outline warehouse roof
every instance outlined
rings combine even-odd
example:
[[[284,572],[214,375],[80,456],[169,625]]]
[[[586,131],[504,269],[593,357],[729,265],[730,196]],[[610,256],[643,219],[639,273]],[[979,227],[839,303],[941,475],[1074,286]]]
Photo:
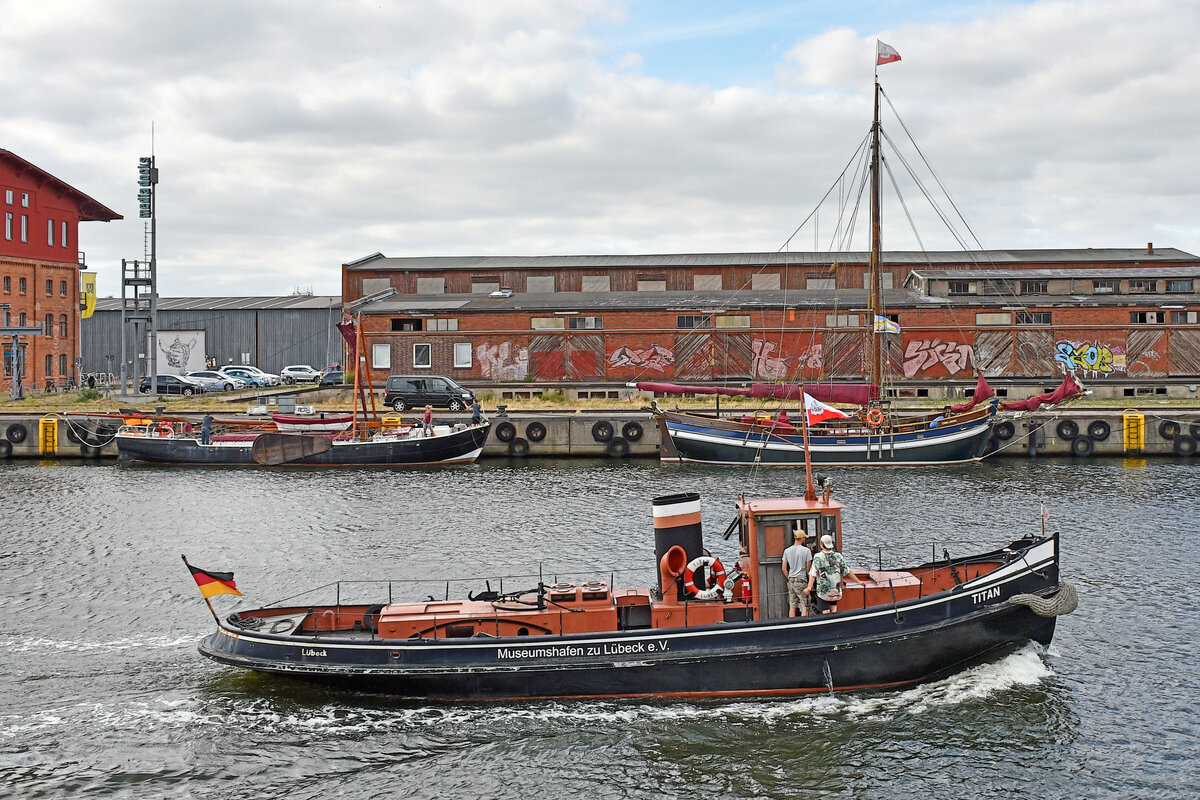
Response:
[[[332,306],[340,309],[343,300],[340,296],[295,294],[284,296],[225,297],[159,297],[157,306],[160,311],[223,310],[289,310],[326,309]],[[96,311],[121,311],[121,301],[120,297],[106,297],[97,299]]]

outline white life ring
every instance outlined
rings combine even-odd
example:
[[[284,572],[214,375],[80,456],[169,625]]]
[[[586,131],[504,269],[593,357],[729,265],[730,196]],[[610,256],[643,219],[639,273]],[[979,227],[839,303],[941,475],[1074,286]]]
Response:
[[[686,592],[692,594],[699,600],[708,600],[717,598],[721,595],[726,577],[725,569],[718,558],[711,556],[699,556],[687,564],[684,575],[684,587]],[[698,589],[694,582],[695,572],[702,567],[707,568],[711,583],[702,589]]]

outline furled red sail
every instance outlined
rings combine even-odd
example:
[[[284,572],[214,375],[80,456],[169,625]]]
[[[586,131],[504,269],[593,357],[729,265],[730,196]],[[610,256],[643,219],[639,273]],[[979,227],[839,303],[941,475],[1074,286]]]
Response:
[[[1053,391],[1021,401],[1007,402],[999,404],[1002,410],[1020,411],[1033,411],[1044,405],[1056,405],[1067,399],[1080,395],[1084,392],[1075,381],[1072,375],[1068,373],[1059,387]]]
[[[990,386],[981,372],[978,377],[977,384],[973,395],[970,401],[962,404],[956,404],[951,406],[952,413],[959,413],[970,410],[975,407],[978,403],[988,400],[995,396],[995,392]]]
[[[880,396],[878,386],[872,383],[858,384],[778,384],[756,383],[749,388],[730,388],[641,381],[634,384],[638,389],[665,394],[712,394],[735,397],[766,398],[793,400],[802,400],[804,394],[823,402],[864,405]]]

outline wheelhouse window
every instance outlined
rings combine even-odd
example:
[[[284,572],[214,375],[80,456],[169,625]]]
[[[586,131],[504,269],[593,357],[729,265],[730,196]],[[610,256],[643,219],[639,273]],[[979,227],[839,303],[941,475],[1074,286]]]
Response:
[[[413,345],[413,368],[431,368],[432,364],[432,346],[428,343],[419,343]]]
[[[711,328],[711,317],[707,315],[677,315],[677,328]]]
[[[603,318],[596,316],[572,316],[567,318],[568,324],[568,328],[574,330],[599,330],[603,329]]]
[[[1129,293],[1153,293],[1157,292],[1158,282],[1153,280],[1129,280]]]
[[[1016,313],[1016,325],[1051,325],[1051,312],[1036,312],[1022,311]]]
[[[454,344],[454,367],[459,368],[470,368],[472,365],[472,345],[468,342],[460,342]]]
[[[1020,293],[1024,295],[1036,294],[1043,295],[1048,293],[1048,280],[1022,280],[1020,283]]]

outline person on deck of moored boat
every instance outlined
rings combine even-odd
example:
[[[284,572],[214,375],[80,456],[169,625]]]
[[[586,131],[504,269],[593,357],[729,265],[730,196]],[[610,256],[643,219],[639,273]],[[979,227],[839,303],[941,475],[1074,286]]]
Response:
[[[837,612],[837,605],[841,598],[843,589],[843,577],[851,577],[858,583],[865,585],[863,581],[853,574],[840,553],[833,550],[833,537],[826,533],[820,537],[821,551],[814,556],[808,573],[809,577],[807,589],[811,593],[815,587],[817,598],[816,603],[818,614]]]

